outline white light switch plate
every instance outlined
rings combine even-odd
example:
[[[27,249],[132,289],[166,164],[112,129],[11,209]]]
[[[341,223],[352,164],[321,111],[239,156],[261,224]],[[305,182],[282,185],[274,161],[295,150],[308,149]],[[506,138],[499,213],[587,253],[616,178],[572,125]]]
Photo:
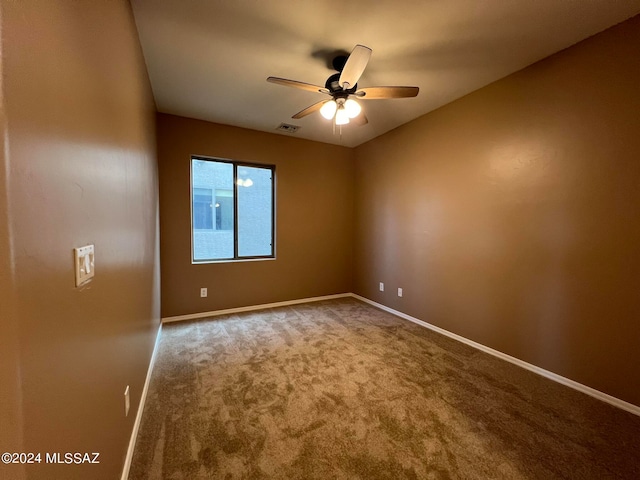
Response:
[[[89,245],[83,247],[75,248],[74,252],[75,274],[76,286],[79,286],[85,283],[93,277],[95,272],[94,265],[94,245]]]

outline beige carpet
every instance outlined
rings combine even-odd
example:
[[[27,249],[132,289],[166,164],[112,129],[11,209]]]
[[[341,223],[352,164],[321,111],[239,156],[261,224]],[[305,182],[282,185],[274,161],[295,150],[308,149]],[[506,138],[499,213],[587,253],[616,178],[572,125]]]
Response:
[[[129,480],[264,479],[599,479],[640,479],[640,418],[355,300],[342,299],[219,317],[209,320],[172,324],[164,327],[132,465]]]

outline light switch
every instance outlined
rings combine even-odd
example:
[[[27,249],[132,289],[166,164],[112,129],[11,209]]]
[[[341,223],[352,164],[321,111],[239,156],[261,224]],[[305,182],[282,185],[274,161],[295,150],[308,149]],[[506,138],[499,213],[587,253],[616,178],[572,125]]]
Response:
[[[76,286],[79,286],[85,283],[93,277],[95,272],[94,265],[94,245],[89,245],[84,247],[74,248],[74,254],[75,272]]]

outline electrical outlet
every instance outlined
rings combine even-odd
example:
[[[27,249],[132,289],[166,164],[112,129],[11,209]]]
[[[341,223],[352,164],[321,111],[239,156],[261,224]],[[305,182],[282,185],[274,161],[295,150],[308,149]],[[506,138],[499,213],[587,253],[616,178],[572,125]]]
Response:
[[[124,393],[125,401],[125,416],[128,416],[129,411],[130,407],[130,403],[129,386],[127,385]]]
[[[381,282],[379,284],[379,289],[382,293],[384,290],[384,284],[385,283]]]
[[[398,288],[398,297],[402,297],[403,295],[403,290],[402,288]]]
[[[208,289],[206,288],[201,288],[200,291],[200,296],[204,298],[205,297],[207,297],[208,293]]]

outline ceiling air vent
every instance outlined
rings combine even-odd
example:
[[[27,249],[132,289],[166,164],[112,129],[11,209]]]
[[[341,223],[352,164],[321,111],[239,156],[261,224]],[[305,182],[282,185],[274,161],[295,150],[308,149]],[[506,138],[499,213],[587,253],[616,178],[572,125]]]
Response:
[[[293,134],[297,132],[301,127],[299,126],[283,123],[281,123],[277,128],[277,130],[291,134]]]

